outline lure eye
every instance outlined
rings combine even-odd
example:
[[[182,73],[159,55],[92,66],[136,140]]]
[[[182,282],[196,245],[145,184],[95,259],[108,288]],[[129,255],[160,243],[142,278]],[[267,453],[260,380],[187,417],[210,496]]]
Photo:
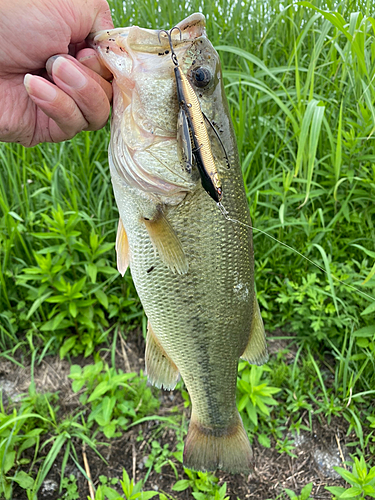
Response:
[[[200,67],[192,71],[192,77],[194,81],[194,83],[197,87],[202,88],[206,86],[210,83],[212,76],[211,72],[208,69]]]

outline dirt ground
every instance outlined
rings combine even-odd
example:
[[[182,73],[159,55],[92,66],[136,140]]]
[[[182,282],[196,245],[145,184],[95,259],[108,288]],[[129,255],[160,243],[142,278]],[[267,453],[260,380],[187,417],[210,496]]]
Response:
[[[313,416],[313,433],[301,432],[294,440],[296,459],[276,450],[273,442],[271,448],[263,448],[255,439],[253,445],[255,464],[254,472],[248,477],[242,474],[234,475],[218,472],[219,484],[227,483],[227,493],[231,500],[254,498],[260,500],[275,499],[286,487],[299,494],[303,486],[310,482],[314,485],[311,496],[315,499],[331,499],[329,492],[323,486],[344,485],[332,466],[342,466],[342,460],[348,458],[348,451],[345,445],[352,437],[346,437],[347,425],[346,420],[332,419],[330,426],[323,425]],[[135,426],[120,438],[108,440],[100,434],[99,440],[108,443],[97,447],[107,462],[108,466],[89,447],[85,451],[92,478],[95,485],[99,484],[99,475],[121,478],[123,467],[136,482],[144,478],[147,470],[144,457],[149,454],[158,423],[152,421]],[[60,411],[66,416],[80,405],[77,396],[71,389],[71,381],[67,377],[70,371],[69,363],[56,357],[46,357],[35,369],[35,381],[37,390],[41,392],[58,392]],[[2,361],[0,367],[0,385],[3,389],[3,400],[8,398],[17,399],[17,394],[26,392],[30,383],[30,368],[23,370],[9,361]],[[142,335],[135,332],[125,341],[118,342],[116,364],[125,371],[137,371],[144,366],[144,344]],[[159,474],[154,471],[149,475],[145,488],[149,490],[154,489],[171,495],[176,499],[193,499],[189,490],[182,492],[175,492],[170,489],[176,481],[174,472],[169,465],[165,465]],[[57,490],[60,480],[62,452],[51,470],[37,497],[46,500],[56,500],[61,497]],[[168,392],[160,391],[160,415],[168,415],[172,407],[176,407],[188,417],[189,410],[185,409],[180,391]],[[65,475],[75,474],[81,499],[87,498],[89,494],[88,483],[84,476],[73,462],[68,462]],[[175,432],[167,427],[157,438],[161,445],[168,443],[170,451],[175,451],[177,441]],[[25,500],[25,490],[15,489],[13,499]],[[178,479],[187,479],[181,464],[176,464],[179,475]],[[92,359],[73,359],[76,364],[92,363]],[[271,355],[281,346],[271,341],[270,346]],[[308,426],[308,414],[303,418]],[[140,430],[142,430],[143,439],[139,440]],[[85,466],[81,455],[81,467]],[[77,443],[77,451],[82,446]]]

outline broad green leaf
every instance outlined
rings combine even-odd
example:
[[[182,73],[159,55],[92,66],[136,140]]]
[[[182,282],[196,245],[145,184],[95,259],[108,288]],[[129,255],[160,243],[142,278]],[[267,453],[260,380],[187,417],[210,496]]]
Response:
[[[67,313],[65,312],[60,312],[60,313],[56,315],[56,316],[46,323],[39,329],[42,331],[53,331],[63,327],[62,323]]]
[[[334,468],[345,480],[346,481],[351,484],[354,485],[358,484],[358,480],[352,473],[348,471],[343,468],[339,467],[334,467]]]
[[[292,500],[298,500],[297,497],[297,495],[291,490],[287,488],[284,489],[284,490],[290,498]]]
[[[375,324],[372,324],[355,331],[353,334],[356,337],[367,337],[371,338],[374,337],[375,333]]]
[[[109,251],[113,249],[115,245],[113,244],[115,243],[104,243],[99,246],[99,247],[94,253],[94,254],[93,258],[95,259],[100,255]]]
[[[249,417],[255,426],[258,424],[258,421],[256,409],[253,405],[253,404],[249,402],[246,406],[246,410]]]
[[[372,313],[374,313],[375,311],[375,301],[371,303],[361,314],[362,315],[366,315]]]
[[[340,496],[345,490],[345,488],[341,487],[331,487],[325,486],[325,489],[329,491],[334,495],[337,497],[341,497]]]
[[[16,453],[15,451],[8,451],[5,456],[3,460],[2,467],[4,474],[8,473],[8,472],[14,465],[14,464]]]
[[[3,489],[5,500],[12,500],[12,484],[6,477],[2,478],[2,483],[0,483],[0,491],[1,493]]]
[[[116,430],[116,424],[113,420],[112,422],[108,424],[103,427],[103,432],[108,439],[112,438],[115,434]]]
[[[34,484],[34,480],[27,473],[23,471],[19,471],[12,479],[17,483],[18,483],[21,488],[26,489],[32,488]]]
[[[24,222],[24,221],[18,214],[13,211],[9,211],[8,214],[9,215],[20,222]]]
[[[95,295],[98,300],[102,306],[106,309],[108,309],[108,298],[106,294],[105,294],[103,290],[100,289],[95,292]]]
[[[241,398],[238,404],[238,411],[242,411],[244,409],[247,404],[249,400],[249,396],[246,394],[244,394]]]
[[[91,263],[86,266],[86,271],[92,283],[96,283],[96,281],[98,269],[96,265],[92,263]]]
[[[251,394],[252,392],[252,388],[250,384],[244,380],[240,380],[238,383],[238,386],[242,392],[244,392],[248,394]]]
[[[78,313],[76,302],[72,301],[70,302],[69,303],[69,311],[73,318],[76,318]]]
[[[26,319],[28,320],[34,313],[39,307],[52,293],[52,291],[49,291],[34,301],[27,315]]]
[[[78,336],[75,335],[65,340],[64,344],[60,347],[59,353],[60,355],[60,359],[63,359],[68,352],[73,348],[77,341]]]
[[[192,496],[193,496],[195,500],[207,500],[207,495],[204,493],[196,492],[192,492]]]
[[[18,450],[18,456],[20,456],[23,451],[35,445],[37,441],[38,440],[34,437],[30,437],[26,439],[22,442],[22,443]],[[33,429],[39,431],[39,433],[43,432],[43,429]]]
[[[110,420],[113,410],[114,407],[116,403],[116,397],[114,396],[110,398],[111,397],[106,396],[102,401],[101,405],[102,407],[102,411],[104,419],[108,422]]]
[[[368,484],[363,487],[363,490],[366,495],[371,495],[369,496],[375,497],[375,490],[374,486]],[[369,478],[366,478],[367,481],[369,481]]]
[[[152,492],[150,491],[146,491],[141,493],[141,500],[149,500],[149,499],[154,497],[159,494],[155,491]]]
[[[99,398],[109,390],[110,390],[110,386],[109,386],[107,381],[104,381],[100,382],[91,395],[88,400],[88,402],[91,402]]]
[[[313,484],[312,482],[304,486],[301,492],[301,500],[307,500],[309,497],[312,490]]]
[[[179,480],[173,485],[172,490],[175,491],[183,491],[190,487],[191,483],[191,481],[189,480]]]
[[[372,467],[367,474],[366,479],[367,483],[368,482],[372,481],[375,477],[375,467]],[[375,425],[370,425],[370,427],[375,427]]]
[[[259,442],[263,447],[270,448],[271,444],[271,440],[270,439],[267,435],[263,434],[259,434],[257,437]]]
[[[267,406],[263,403],[262,399],[258,398],[256,400],[256,405],[257,405],[259,409],[264,415],[269,416],[269,410]]]
[[[362,491],[362,490],[360,487],[356,486],[348,489],[343,493],[341,494],[339,498],[342,499],[351,499],[361,495]]]

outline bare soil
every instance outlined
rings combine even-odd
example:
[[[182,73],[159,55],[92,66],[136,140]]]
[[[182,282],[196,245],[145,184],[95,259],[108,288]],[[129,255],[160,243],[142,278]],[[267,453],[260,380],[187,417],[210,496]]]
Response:
[[[296,459],[278,452],[273,441],[271,448],[263,448],[255,438],[253,445],[255,464],[254,472],[249,476],[241,474],[232,475],[218,471],[219,484],[227,483],[227,493],[231,500],[254,498],[260,500],[275,499],[286,487],[299,494],[304,485],[310,482],[314,485],[311,496],[315,499],[331,499],[331,496],[324,486],[345,485],[332,467],[336,465],[341,467],[343,459],[348,459],[348,452],[345,443],[351,440],[351,436],[346,437],[347,421],[334,418],[329,426],[313,416],[313,432],[303,432],[294,438]],[[144,478],[148,469],[144,466],[145,458],[151,451],[151,443],[158,428],[157,422],[152,421],[135,426],[120,438],[108,440],[101,434],[98,439],[104,443],[97,448],[106,460],[108,465],[90,448],[82,449],[82,443],[76,443],[77,450],[81,450],[80,465],[85,468],[83,455],[85,451],[92,479],[95,485],[99,484],[99,476],[104,475],[111,478],[122,478],[123,467],[136,482]],[[45,357],[41,364],[35,367],[34,378],[38,392],[58,392],[59,396],[60,415],[67,416],[81,407],[77,395],[71,391],[71,380],[67,378],[71,368],[68,361],[53,357]],[[30,381],[30,368],[22,369],[8,361],[1,361],[0,370],[0,385],[3,389],[3,400],[6,405],[7,396],[14,401],[18,394],[27,392]],[[140,332],[134,331],[127,339],[118,342],[116,364],[125,371],[138,371],[144,367],[144,342]],[[162,491],[178,499],[193,499],[190,489],[183,492],[175,492],[171,489],[176,480],[173,469],[167,464],[158,475],[155,471],[150,474],[144,488]],[[60,453],[38,495],[38,499],[57,500],[61,497],[56,489],[60,482],[61,464],[64,453]],[[160,415],[168,415],[173,407],[188,417],[189,410],[184,407],[180,391],[165,392],[160,390]],[[81,499],[88,498],[89,492],[87,480],[74,463],[69,461],[64,475],[75,474]],[[176,451],[177,438],[173,429],[167,428],[156,438],[162,447],[168,442],[170,451]],[[271,355],[286,346],[279,341],[275,342],[269,341]],[[16,487],[13,496],[14,500],[26,500],[25,491]],[[175,462],[178,473],[178,479],[187,479],[181,464]],[[92,362],[91,358],[73,359],[74,364],[84,365]],[[303,418],[308,425],[308,414]],[[143,439],[139,439],[141,430]]]

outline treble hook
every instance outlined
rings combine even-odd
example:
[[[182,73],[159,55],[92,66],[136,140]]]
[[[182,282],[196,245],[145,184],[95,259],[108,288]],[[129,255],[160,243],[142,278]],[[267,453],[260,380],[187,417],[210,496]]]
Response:
[[[178,30],[180,34],[180,40],[182,40],[182,34],[181,29],[177,26],[172,27],[169,31],[165,30],[159,30],[158,35],[159,43],[161,43],[160,35],[161,33],[165,33],[167,35],[170,47],[171,53],[171,58],[173,62],[176,67],[179,65],[178,60],[173,48],[173,44],[172,42],[171,35],[174,29]]]

